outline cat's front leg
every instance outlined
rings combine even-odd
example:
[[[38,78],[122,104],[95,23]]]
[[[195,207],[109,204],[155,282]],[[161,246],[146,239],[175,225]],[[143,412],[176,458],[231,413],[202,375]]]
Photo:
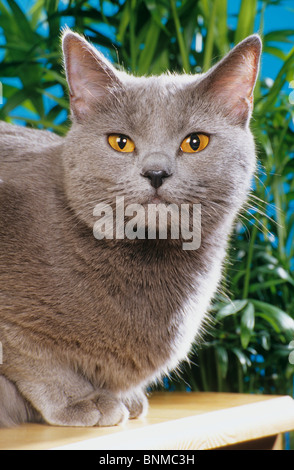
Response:
[[[41,415],[45,422],[52,425],[67,426],[107,426],[116,425],[121,423],[128,419],[129,415],[129,411],[122,401],[111,391],[102,389],[94,390],[92,385],[83,377],[68,369],[65,370],[53,369],[51,365],[50,371],[46,377],[36,376],[30,377],[30,381],[18,380],[17,385],[20,392],[33,406]]]
[[[46,396],[41,399],[34,400],[35,406],[41,414],[46,423],[53,425],[66,426],[83,426],[87,427],[96,426],[111,426],[120,424],[126,421],[129,416],[129,412],[125,405],[112,392],[100,389],[83,398],[73,400],[70,396],[65,399],[64,389],[57,390],[56,387],[49,386],[47,392]],[[51,399],[57,394],[63,396],[62,400]]]
[[[129,392],[124,395],[122,395],[122,401],[128,410],[129,412],[129,417],[130,419],[142,417],[146,416],[148,409],[148,401],[143,391],[139,389],[136,390],[131,392]]]

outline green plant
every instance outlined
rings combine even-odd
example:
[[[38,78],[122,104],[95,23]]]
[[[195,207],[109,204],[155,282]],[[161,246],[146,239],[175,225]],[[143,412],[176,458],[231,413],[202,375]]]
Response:
[[[259,166],[252,194],[232,237],[223,285],[210,311],[216,322],[208,331],[201,346],[192,353],[190,366],[183,365],[180,378],[173,376],[164,382],[165,387],[173,389],[191,388],[197,390],[208,390],[281,393],[292,393],[292,380],[294,368],[289,362],[290,342],[294,337],[294,299],[293,295],[294,219],[293,203],[294,187],[294,160],[293,107],[289,101],[287,83],[294,78],[294,47],[286,54],[280,46],[291,42],[294,30],[274,31],[263,35],[264,15],[269,4],[278,4],[278,1],[242,0],[236,30],[228,26],[227,0],[150,0],[100,1],[70,0],[60,3],[56,0],[36,0],[29,12],[24,13],[15,0],[0,1],[0,25],[6,42],[2,47],[6,52],[0,66],[5,102],[0,111],[0,118],[8,121],[21,120],[28,125],[49,128],[63,135],[68,129],[66,86],[60,58],[60,30],[67,21],[77,31],[85,33],[92,42],[108,54],[111,59],[136,74],[160,73],[169,70],[192,72],[205,71],[234,44],[253,32],[259,10],[259,31],[263,37],[264,51],[281,59],[283,63],[274,83],[260,79],[256,85],[254,114],[251,125],[256,138],[259,160]],[[20,106],[30,117],[19,114]],[[20,85],[10,80],[16,76]]]

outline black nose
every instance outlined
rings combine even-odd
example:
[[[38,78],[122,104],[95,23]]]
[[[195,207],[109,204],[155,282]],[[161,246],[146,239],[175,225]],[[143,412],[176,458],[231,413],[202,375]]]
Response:
[[[150,179],[152,187],[156,188],[155,189],[159,188],[162,184],[163,183],[163,179],[168,177],[171,176],[171,175],[164,170],[148,170],[142,175],[145,177]]]

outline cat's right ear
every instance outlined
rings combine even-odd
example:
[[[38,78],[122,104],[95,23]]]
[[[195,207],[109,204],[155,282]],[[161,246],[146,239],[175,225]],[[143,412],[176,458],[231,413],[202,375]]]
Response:
[[[253,109],[253,93],[259,69],[259,63],[262,45],[259,36],[255,34],[248,37],[236,46],[218,63],[207,72],[198,87],[198,93],[202,96],[208,94],[211,101],[215,102],[215,107],[231,119],[233,123],[240,125],[247,125]]]
[[[73,114],[79,121],[91,116],[95,109],[95,104],[105,100],[116,88],[120,88],[121,83],[112,64],[98,51],[80,35],[71,31],[67,27],[62,34],[62,44],[64,59],[64,65],[69,89],[71,108]]]

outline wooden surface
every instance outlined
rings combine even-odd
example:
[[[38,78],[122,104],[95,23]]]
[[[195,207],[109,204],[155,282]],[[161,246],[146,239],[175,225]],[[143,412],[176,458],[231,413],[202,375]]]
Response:
[[[16,428],[0,430],[0,450],[25,449],[29,450],[50,449],[98,449],[109,450],[134,449],[155,450],[170,449],[174,450],[183,449],[206,449],[219,448],[229,445],[250,448],[252,441],[252,447],[266,446],[279,448],[279,434],[294,429],[294,401],[289,397],[280,397],[256,395],[212,393],[159,393],[152,394],[149,400],[150,406],[148,415],[144,418],[129,421],[124,425],[105,428],[87,428],[57,427],[34,424],[23,425]]]

